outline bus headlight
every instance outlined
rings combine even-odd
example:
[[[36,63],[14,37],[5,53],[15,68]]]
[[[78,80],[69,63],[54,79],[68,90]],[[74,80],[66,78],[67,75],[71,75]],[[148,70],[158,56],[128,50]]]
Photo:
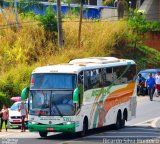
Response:
[[[69,121],[71,122],[63,122],[64,125],[68,125],[76,123],[73,121]]]

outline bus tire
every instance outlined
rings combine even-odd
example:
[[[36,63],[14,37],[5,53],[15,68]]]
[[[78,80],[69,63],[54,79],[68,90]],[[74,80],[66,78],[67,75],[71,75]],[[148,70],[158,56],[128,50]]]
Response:
[[[82,136],[80,137],[84,137],[87,133],[88,129],[88,120],[86,116],[83,122],[83,129],[80,134]]]
[[[114,126],[115,129],[118,130],[121,128],[121,123],[122,125],[121,120],[122,122],[121,117],[121,111],[118,111],[118,112],[116,120],[116,124]]]
[[[124,128],[125,127],[125,123],[127,120],[127,109],[125,109],[123,113],[123,117],[121,121],[121,128]]]
[[[39,131],[39,134],[42,138],[47,137],[48,132],[43,132]]]

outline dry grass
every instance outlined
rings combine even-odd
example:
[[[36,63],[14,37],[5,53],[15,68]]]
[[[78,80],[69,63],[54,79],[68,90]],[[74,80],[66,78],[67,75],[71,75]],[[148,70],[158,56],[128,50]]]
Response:
[[[83,23],[82,30],[81,47],[79,50],[77,47],[78,27],[78,23],[76,22],[66,22],[63,24],[64,34],[64,41],[65,45],[64,46],[64,50],[61,51],[55,55],[51,55],[49,59],[46,61],[49,63],[54,63],[67,62],[72,59],[76,58],[94,56],[109,56],[113,53],[114,49],[114,47],[118,41],[123,38],[122,37],[127,31],[126,26],[127,28],[127,26],[126,22],[122,21],[118,22],[95,22],[93,23],[88,21]]]
[[[64,49],[58,52],[56,44],[51,41],[46,39],[45,32],[43,28],[38,26],[37,23],[27,23],[29,19],[23,19],[19,17],[20,22],[20,26],[19,30],[15,32],[14,30],[10,28],[4,29],[0,31],[0,59],[2,63],[0,65],[0,71],[9,70],[8,66],[17,66],[15,65],[26,63],[30,65],[34,63],[38,63],[41,65],[49,63],[56,63],[67,62],[71,59],[79,57],[98,56],[108,56],[112,54],[114,49],[113,49],[119,39],[121,39],[127,31],[127,26],[126,22],[122,21],[116,22],[98,22],[84,21],[82,27],[81,49],[77,49],[77,43],[78,29],[79,23],[73,21],[65,22],[63,23],[64,37]],[[4,19],[1,19],[0,25],[5,23]],[[14,15],[12,14],[10,19],[14,19]]]
[[[66,63],[72,59],[79,58],[95,56],[111,56],[114,52],[114,48],[118,41],[124,38],[124,36],[127,32],[127,23],[123,21],[111,22],[96,22],[84,21],[82,27],[82,35],[81,48],[79,49],[77,48],[78,22],[71,21],[63,23],[64,38],[64,47],[62,50],[58,50],[57,45],[52,41],[47,39],[43,27],[39,27],[36,23],[27,23],[30,19],[24,19],[19,16],[20,24],[19,31],[14,31],[16,30],[12,28],[2,29],[0,31],[0,72],[1,76],[0,77],[0,91],[1,91],[10,95],[18,95],[23,87],[29,84],[29,79],[31,72],[35,67],[42,66],[48,64]],[[5,23],[4,19],[1,19],[0,24],[1,26]],[[12,14],[12,19],[14,16]]]

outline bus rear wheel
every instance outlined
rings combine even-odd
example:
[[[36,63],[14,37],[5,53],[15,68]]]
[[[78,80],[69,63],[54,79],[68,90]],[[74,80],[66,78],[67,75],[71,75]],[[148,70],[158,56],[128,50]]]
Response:
[[[43,132],[39,131],[39,134],[42,138],[47,137],[48,132],[47,134],[47,132]]]
[[[125,121],[124,117],[121,121],[121,128],[124,128],[125,126]]]

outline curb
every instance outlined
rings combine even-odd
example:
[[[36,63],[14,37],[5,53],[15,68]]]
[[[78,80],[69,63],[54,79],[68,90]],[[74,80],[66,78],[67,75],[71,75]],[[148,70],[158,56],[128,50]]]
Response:
[[[156,128],[160,128],[160,117],[156,118],[152,123],[152,127]]]

